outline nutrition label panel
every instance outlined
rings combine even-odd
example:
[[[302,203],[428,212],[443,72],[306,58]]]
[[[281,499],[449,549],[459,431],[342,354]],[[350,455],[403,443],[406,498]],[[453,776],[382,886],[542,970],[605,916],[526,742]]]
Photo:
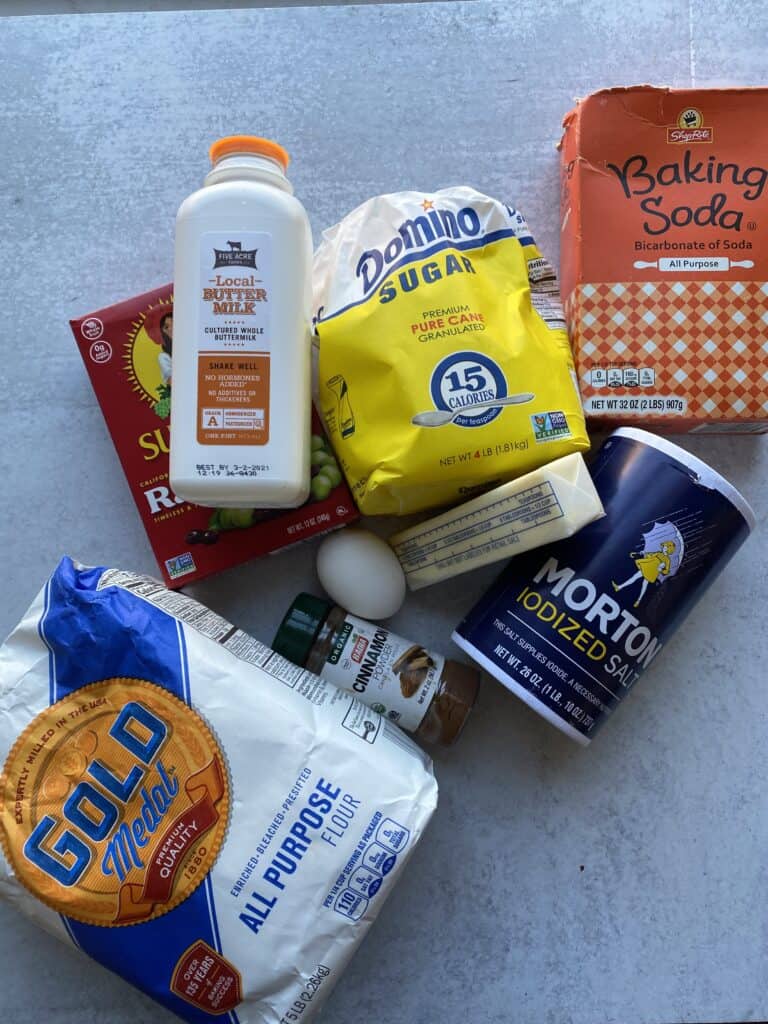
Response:
[[[544,258],[528,260],[528,272],[531,289],[530,293],[532,306],[544,321],[550,330],[563,330],[567,329],[558,283],[552,268]]]
[[[332,908],[337,913],[352,920],[358,920],[366,911],[370,902],[382,888],[384,878],[394,869],[400,855],[405,851],[411,836],[410,830],[389,817],[385,817],[378,810],[363,834],[339,879],[324,900],[324,905]]]
[[[146,600],[207,637],[214,640],[241,660],[260,668],[316,705],[343,701],[350,704],[349,712],[365,707],[353,696],[337,689],[325,680],[281,657],[266,646],[196,601],[180,593],[166,589],[164,585],[148,577],[144,577],[127,571],[114,569],[105,571],[99,581],[98,589],[117,585]],[[367,710],[367,718],[378,722],[378,716]],[[374,740],[366,735],[362,736],[370,743]],[[374,726],[374,733],[378,734],[378,728]]]
[[[589,372],[589,383],[594,387],[609,387],[613,388],[628,387],[640,387],[644,388],[654,386],[656,382],[656,373],[655,368],[650,366],[638,367],[593,367]]]
[[[397,545],[397,553],[406,573],[423,568],[471,561],[480,556],[519,542],[521,535],[529,530],[562,518],[564,513],[551,482],[543,481],[519,493],[501,497],[492,504],[467,513],[443,525],[426,525],[423,531]]]

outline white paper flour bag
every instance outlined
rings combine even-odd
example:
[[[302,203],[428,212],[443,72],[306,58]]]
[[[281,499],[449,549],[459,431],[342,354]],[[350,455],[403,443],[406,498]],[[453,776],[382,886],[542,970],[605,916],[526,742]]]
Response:
[[[65,558],[0,652],[0,787],[0,892],[38,923],[130,981],[189,1022],[306,1022],[324,1001],[409,858],[437,803],[430,761],[404,735],[350,695],[285,661],[195,601],[129,572],[79,567]]]

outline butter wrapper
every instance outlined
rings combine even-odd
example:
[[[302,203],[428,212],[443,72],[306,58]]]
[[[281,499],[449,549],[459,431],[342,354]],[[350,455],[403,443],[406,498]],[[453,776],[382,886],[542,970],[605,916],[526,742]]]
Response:
[[[584,526],[604,515],[603,507],[581,453],[573,453],[490,491],[468,502],[393,536],[389,542],[400,560],[410,589],[415,590],[571,536]]]

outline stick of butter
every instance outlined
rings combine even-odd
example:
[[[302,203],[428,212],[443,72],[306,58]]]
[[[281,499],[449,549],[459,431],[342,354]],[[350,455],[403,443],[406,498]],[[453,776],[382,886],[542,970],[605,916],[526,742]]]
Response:
[[[429,520],[398,533],[389,540],[402,565],[409,587],[414,590],[571,536],[588,523],[603,516],[604,509],[581,454],[573,452]]]

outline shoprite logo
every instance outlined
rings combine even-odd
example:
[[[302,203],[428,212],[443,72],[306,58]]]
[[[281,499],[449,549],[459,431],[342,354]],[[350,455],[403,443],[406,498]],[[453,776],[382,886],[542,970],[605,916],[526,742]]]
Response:
[[[667,142],[673,144],[684,144],[707,143],[713,142],[714,135],[712,127],[705,127],[703,115],[699,109],[694,107],[687,107],[680,112],[675,127],[667,127]]]
[[[257,270],[256,257],[257,249],[247,250],[243,250],[240,241],[228,241],[226,243],[229,247],[228,251],[214,248],[214,260],[213,269],[224,267],[249,267]]]

